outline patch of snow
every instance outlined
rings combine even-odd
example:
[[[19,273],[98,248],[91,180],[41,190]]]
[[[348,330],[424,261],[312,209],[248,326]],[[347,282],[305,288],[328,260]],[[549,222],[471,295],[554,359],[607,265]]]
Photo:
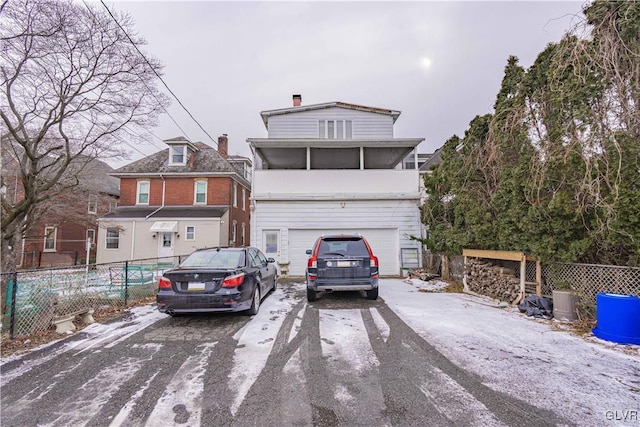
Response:
[[[390,327],[382,317],[377,309],[374,306],[370,311],[375,324],[382,337],[384,342],[387,342],[390,332]]]
[[[229,387],[235,395],[230,409],[232,414],[235,415],[246,395],[264,367],[273,347],[277,335],[285,319],[299,300],[286,297],[282,288],[278,288],[262,302],[258,313],[239,331],[233,336],[238,342],[234,355],[232,371],[229,375]]]
[[[428,291],[436,291],[441,290],[449,286],[449,283],[439,280],[422,281],[422,280],[415,278],[405,278],[404,282],[413,286],[419,290]]]
[[[112,365],[103,369],[96,373],[95,377],[84,384],[79,388],[78,392],[67,398],[59,407],[64,409],[64,413],[57,414],[59,416],[49,424],[40,424],[43,426],[53,426],[86,425],[99,411],[119,389],[122,384],[139,370],[148,359],[138,359],[131,357],[125,357],[117,361]]]
[[[158,400],[152,412],[145,422],[146,425],[153,426],[188,423],[188,425],[199,426],[201,420],[202,402],[204,387],[204,377],[210,356],[217,342],[201,344],[196,347],[196,354],[189,356],[177,371]],[[176,408],[181,408],[177,412]]]
[[[371,346],[359,309],[351,309],[329,310],[319,309],[321,345],[323,355],[329,364],[338,369],[338,373],[342,369],[349,371],[362,372],[379,366],[379,362]]]
[[[583,339],[553,328],[553,322],[526,317],[514,307],[499,309],[494,304],[482,299],[464,294],[424,293],[398,279],[389,279],[381,287],[381,296],[387,304],[406,323],[454,363],[481,376],[487,386],[525,401],[533,405],[557,412],[561,409],[559,415],[591,425],[604,423],[606,411],[636,407],[640,397],[639,388],[640,354],[632,348],[629,354],[591,339]]]
[[[126,420],[136,405],[138,401],[149,387],[151,383],[155,378],[159,372],[155,372],[151,377],[147,379],[142,387],[131,396],[127,403],[123,406],[119,412],[114,418],[110,424],[110,427],[118,427],[122,425]]]
[[[159,320],[168,317],[160,312],[152,305],[133,307],[129,312],[130,316],[121,320],[107,324],[94,323],[77,332],[81,339],[63,343],[62,345],[36,359],[32,359],[27,362],[23,360],[24,354],[15,354],[3,359],[0,365],[1,377],[4,384],[16,378],[21,376],[35,367],[47,362],[68,351],[75,351],[79,354],[88,349],[127,338]],[[22,360],[21,365],[7,373],[1,367],[16,360]],[[32,349],[29,353],[48,348],[61,341],[57,340]]]

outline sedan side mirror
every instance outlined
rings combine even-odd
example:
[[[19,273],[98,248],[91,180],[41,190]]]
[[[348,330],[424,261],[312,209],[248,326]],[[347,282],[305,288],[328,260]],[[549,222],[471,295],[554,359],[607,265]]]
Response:
[[[307,249],[306,252],[307,255],[311,255],[312,254],[312,250],[311,249]]]
[[[273,258],[268,258],[267,261],[269,263],[275,263],[275,259]]]

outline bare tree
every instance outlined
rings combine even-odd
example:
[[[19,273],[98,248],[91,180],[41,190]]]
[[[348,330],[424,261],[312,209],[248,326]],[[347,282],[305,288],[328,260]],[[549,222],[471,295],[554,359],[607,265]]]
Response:
[[[3,4],[0,31],[0,79],[2,90],[0,98],[0,117],[4,126],[0,133],[3,151],[7,150],[19,165],[18,177],[24,194],[20,199],[10,200],[2,194],[1,271],[6,273],[15,270],[19,242],[48,201],[78,186],[78,174],[87,173],[93,158],[110,158],[125,154],[122,141],[132,141],[131,125],[144,127],[153,125],[158,115],[168,104],[168,99],[155,88],[162,67],[159,62],[142,56],[137,47],[145,43],[133,30],[131,17],[121,14],[113,16],[98,5],[67,1],[26,0]],[[2,294],[4,299],[6,288],[3,279]]]

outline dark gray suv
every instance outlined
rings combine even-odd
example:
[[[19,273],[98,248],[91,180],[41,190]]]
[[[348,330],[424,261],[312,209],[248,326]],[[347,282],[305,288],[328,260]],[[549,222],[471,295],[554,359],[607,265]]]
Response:
[[[309,256],[306,272],[307,296],[307,301],[315,301],[319,291],[356,291],[361,290],[365,291],[368,299],[375,300],[378,296],[378,283],[379,269],[378,258],[374,256],[369,245],[363,236],[357,235],[329,235],[318,238],[313,248],[306,251]]]

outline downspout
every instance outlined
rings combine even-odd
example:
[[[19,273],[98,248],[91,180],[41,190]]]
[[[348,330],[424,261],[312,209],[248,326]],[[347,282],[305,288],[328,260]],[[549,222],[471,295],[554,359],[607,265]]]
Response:
[[[132,223],[132,233],[131,250],[131,254],[129,259],[135,259],[134,257],[135,251],[135,245],[136,237],[135,239],[136,229],[136,223],[135,219]]]
[[[162,209],[165,205],[165,197],[166,185],[166,181],[162,174],[160,174],[160,176],[163,182],[162,197],[161,206],[157,209],[155,210],[145,217],[145,220],[147,220],[156,213]],[[135,238],[133,239],[132,240],[132,254],[131,259],[134,259],[133,256]],[[135,221],[133,223],[134,225],[133,227],[135,231]]]
[[[163,181],[163,186],[162,197],[161,206],[157,209],[145,217],[145,219],[148,219],[163,208],[165,205],[165,195],[166,185],[166,181],[162,174],[160,174],[160,176]]]
[[[254,180],[255,178],[257,161],[256,160],[256,153],[254,148],[250,143],[250,149],[252,153],[252,168],[250,194],[250,206],[249,204],[250,216],[249,225],[250,227],[249,242],[251,245],[255,245],[257,241],[256,228],[256,220],[255,216],[256,202],[254,198]]]

